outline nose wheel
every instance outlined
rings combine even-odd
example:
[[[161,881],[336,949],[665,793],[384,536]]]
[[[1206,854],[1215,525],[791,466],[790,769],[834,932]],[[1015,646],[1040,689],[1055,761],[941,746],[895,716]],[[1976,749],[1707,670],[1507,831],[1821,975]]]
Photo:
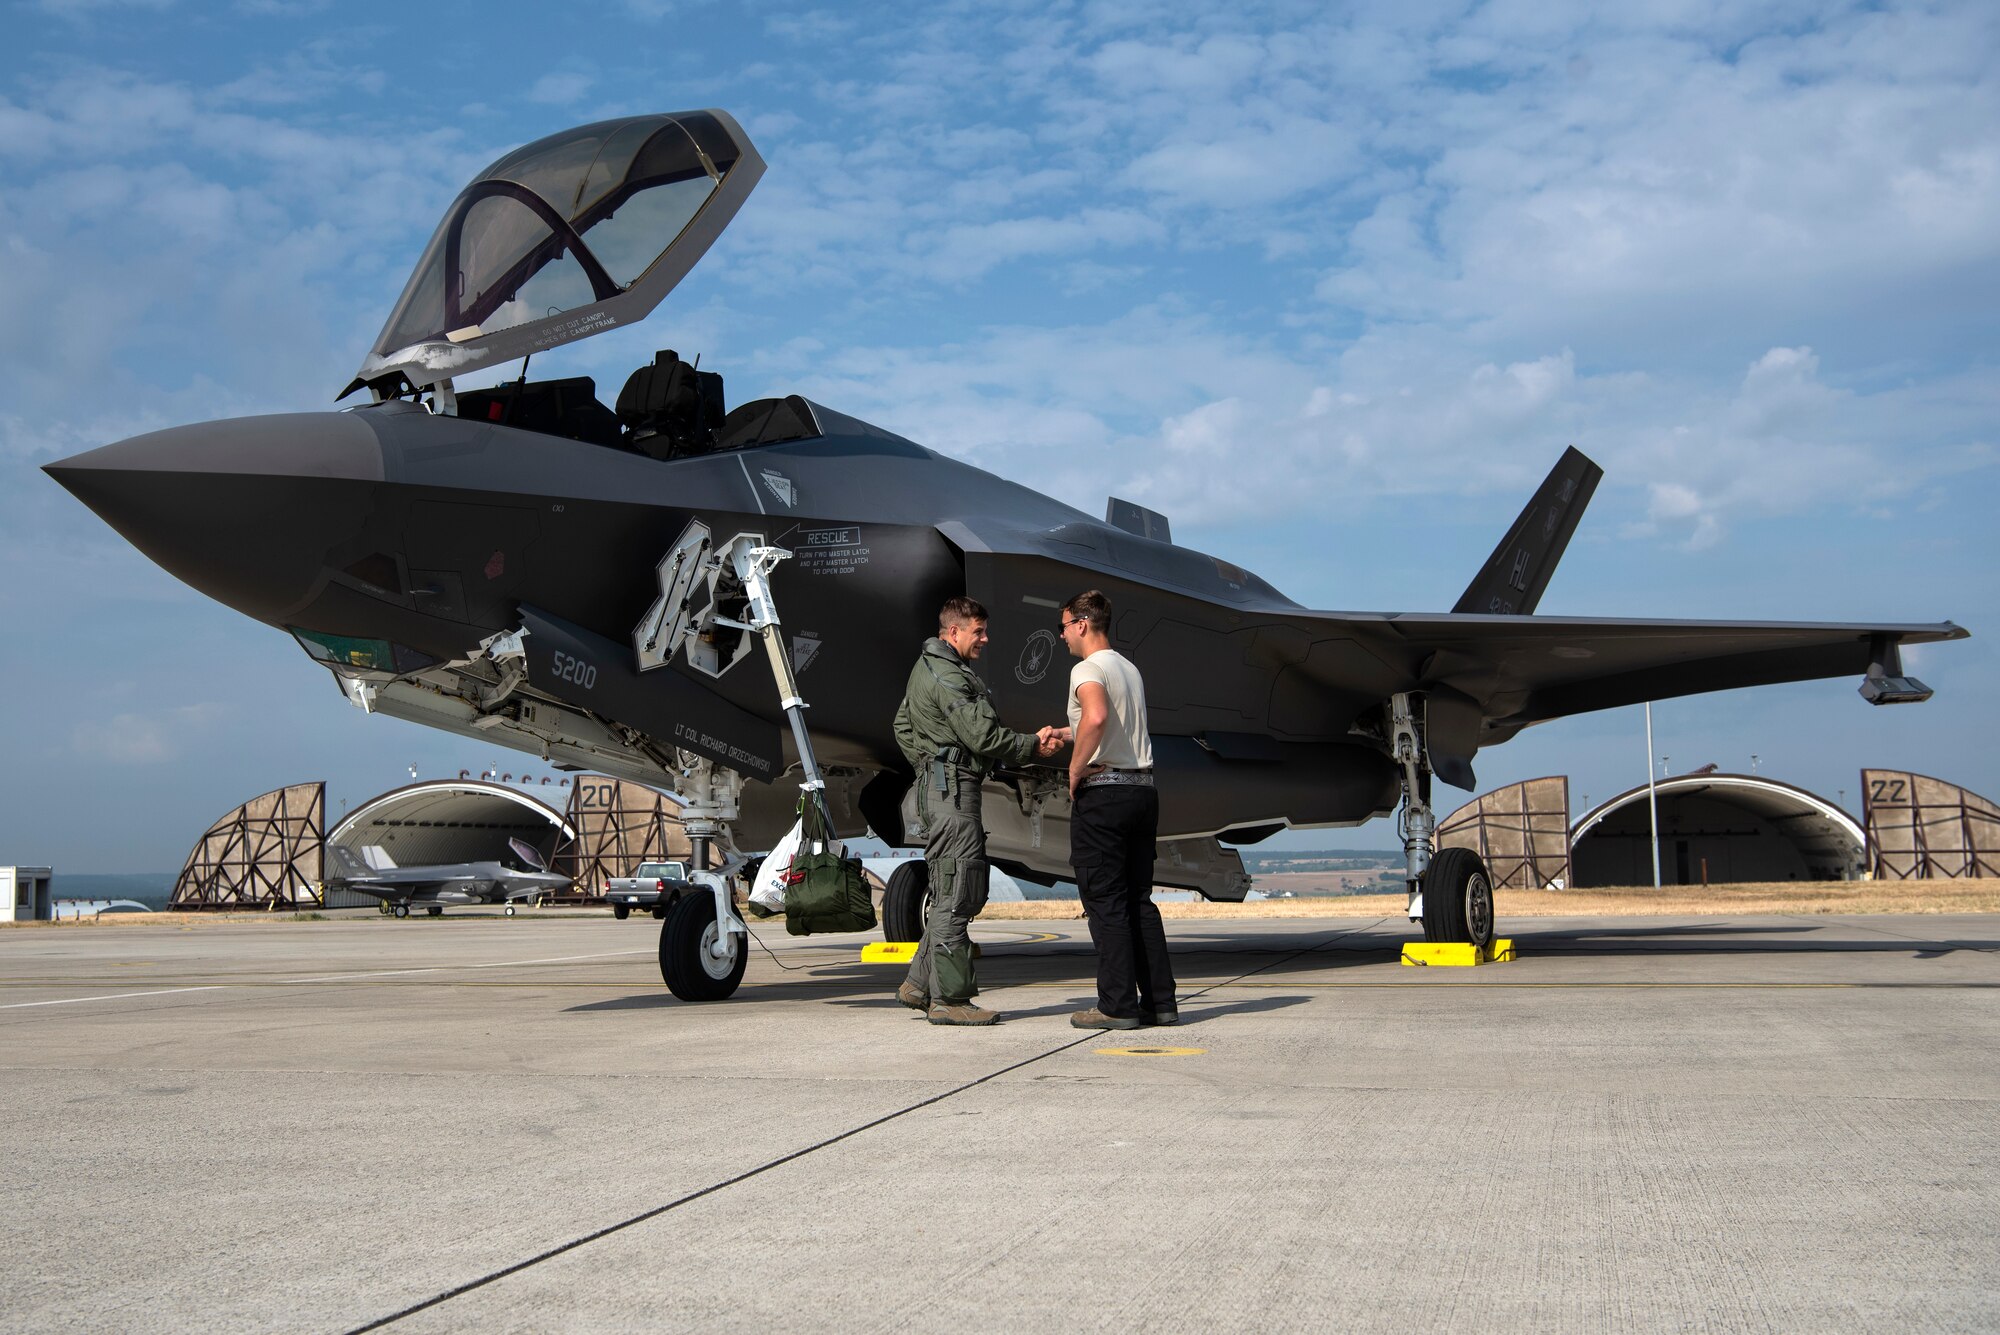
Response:
[[[737,990],[747,966],[747,938],[739,932],[731,932],[718,923],[715,896],[706,892],[684,895],[668,914],[660,935],[659,958],[664,981],[677,999],[694,1002],[725,1000]]]

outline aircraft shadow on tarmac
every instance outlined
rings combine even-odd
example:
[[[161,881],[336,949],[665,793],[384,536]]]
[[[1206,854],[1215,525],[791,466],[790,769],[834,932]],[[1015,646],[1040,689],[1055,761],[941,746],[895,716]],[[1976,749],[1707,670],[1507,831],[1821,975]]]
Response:
[[[2000,942],[1985,939],[1927,938],[1912,936],[1865,939],[1773,937],[1771,928],[1730,924],[1685,924],[1659,927],[1588,928],[1514,934],[1520,954],[1604,957],[1721,955],[1904,954],[1920,959],[1937,958],[1960,951],[1992,952],[2000,949]],[[1787,933],[1825,933],[1830,924],[1804,924],[1782,928]]]
[[[1668,958],[1702,956],[1899,955],[1932,960],[1963,951],[2000,951],[2000,940],[1964,939],[1798,937],[1826,933],[1833,924],[1802,923],[1775,928],[1727,923],[1673,924],[1657,926],[1588,927],[1513,933],[1521,958]],[[1178,934],[1171,952],[1184,976],[1199,959],[1204,978],[1228,971],[1223,961],[1242,960],[1243,975],[1272,980],[1337,968],[1377,965],[1396,960],[1405,935],[1374,932],[1348,931],[1327,940],[1275,937],[1257,945],[1237,945],[1238,937]],[[1083,943],[1055,946],[984,943],[982,977],[990,990],[1031,983],[1074,982],[1078,997],[1031,1010],[1009,1010],[1018,1019],[1068,1013],[1088,1001],[1093,984],[1092,949]],[[799,975],[755,983],[760,994],[784,992],[844,1006],[895,1008],[894,988],[902,976],[901,968],[862,964],[848,960],[787,966]],[[567,1009],[572,1012],[650,1009],[680,1004],[662,987],[660,991],[588,1002]],[[1274,1009],[1308,999],[1281,997],[1202,1007],[1199,1016],[1184,1015],[1183,1024],[1222,1014]],[[846,956],[850,945],[824,947]]]

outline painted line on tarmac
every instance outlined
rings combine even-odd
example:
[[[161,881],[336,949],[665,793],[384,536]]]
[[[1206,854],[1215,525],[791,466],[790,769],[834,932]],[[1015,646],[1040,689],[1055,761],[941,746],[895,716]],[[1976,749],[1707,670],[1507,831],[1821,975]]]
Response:
[[[0,1005],[0,1009],[13,1009],[70,1004],[214,990],[225,990],[227,985],[203,985],[197,986],[93,996]]]
[[[654,954],[653,949],[620,951],[568,956],[471,964],[455,964],[403,969],[285,979],[279,984],[297,984],[393,977],[439,972],[454,969],[487,969],[627,956]]]
[[[1102,1034],[1093,1031],[938,1094],[896,1110],[651,1209],[576,1238],[405,1307],[400,1310],[352,1329],[346,1335],[363,1335],[442,1304],[460,1296],[667,1213],[933,1105],[1088,1042],[1102,1041]]]

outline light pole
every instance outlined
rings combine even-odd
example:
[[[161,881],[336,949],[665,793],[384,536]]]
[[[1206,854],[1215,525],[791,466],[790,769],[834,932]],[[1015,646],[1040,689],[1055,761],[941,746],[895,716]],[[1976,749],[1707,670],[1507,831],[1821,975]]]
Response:
[[[1648,797],[1651,837],[1653,884],[1656,890],[1661,887],[1661,880],[1656,792],[1656,782],[1652,764],[1653,748],[1653,735],[1651,705],[1649,700],[1645,705],[1646,745],[1648,757]]]

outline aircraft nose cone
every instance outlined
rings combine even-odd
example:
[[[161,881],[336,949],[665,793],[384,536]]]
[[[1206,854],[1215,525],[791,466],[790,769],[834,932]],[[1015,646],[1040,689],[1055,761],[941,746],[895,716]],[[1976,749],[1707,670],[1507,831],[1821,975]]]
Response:
[[[134,437],[48,465],[45,471],[157,564],[201,592],[272,625],[312,596],[320,580],[328,550],[364,524],[384,467],[375,433],[349,413],[312,413],[242,419],[174,428]]]

